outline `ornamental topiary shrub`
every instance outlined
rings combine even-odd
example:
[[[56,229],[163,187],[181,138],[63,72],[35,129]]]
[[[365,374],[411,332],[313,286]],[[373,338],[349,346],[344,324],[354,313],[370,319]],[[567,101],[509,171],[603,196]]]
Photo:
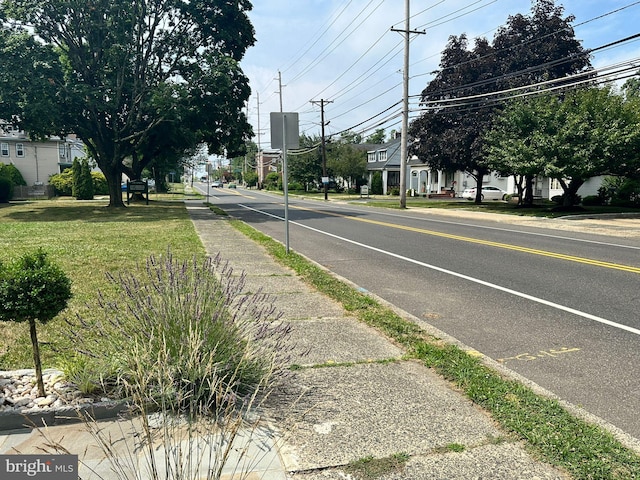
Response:
[[[27,253],[10,265],[0,264],[0,303],[2,307],[0,311],[0,321],[29,322],[38,391],[39,396],[45,396],[44,385],[42,377],[42,370],[36,326],[36,320],[45,323],[52,319],[67,306],[68,301],[71,297],[71,282],[62,270],[48,259],[46,254],[41,248],[33,253]]]

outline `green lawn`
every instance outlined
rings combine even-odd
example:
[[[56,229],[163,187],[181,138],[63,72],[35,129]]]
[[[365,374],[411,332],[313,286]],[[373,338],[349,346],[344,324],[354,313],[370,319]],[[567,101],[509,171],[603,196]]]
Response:
[[[55,342],[59,342],[65,317],[74,316],[78,313],[91,319],[91,304],[95,305],[98,289],[109,295],[111,285],[106,280],[106,272],[116,272],[134,268],[136,264],[145,262],[150,255],[162,255],[170,249],[176,258],[204,257],[205,252],[186,211],[181,194],[165,195],[152,195],[150,204],[132,203],[127,209],[108,209],[108,200],[78,201],[67,199],[44,201],[20,202],[0,206],[0,261],[6,262],[41,246],[53,261],[59,265],[71,279],[73,297],[67,309],[47,325],[39,325],[39,338],[43,344],[43,363],[45,367],[56,366]],[[31,368],[32,364],[28,325],[3,322],[0,326],[0,369]]]

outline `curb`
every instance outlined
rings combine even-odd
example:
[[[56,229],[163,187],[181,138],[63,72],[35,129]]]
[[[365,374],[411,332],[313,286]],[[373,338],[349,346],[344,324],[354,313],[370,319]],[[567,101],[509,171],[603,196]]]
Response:
[[[129,410],[129,405],[125,402],[99,402],[92,404],[81,405],[76,407],[67,407],[55,409],[49,409],[36,412],[31,411],[27,412],[0,412],[0,432],[9,433],[15,433],[19,430],[48,427],[82,422],[84,417],[88,416],[96,420],[104,420],[114,418]]]

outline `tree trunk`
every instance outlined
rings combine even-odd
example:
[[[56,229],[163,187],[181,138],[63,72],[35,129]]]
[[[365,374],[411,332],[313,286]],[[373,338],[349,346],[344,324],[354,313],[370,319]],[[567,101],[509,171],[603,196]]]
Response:
[[[482,201],[482,186],[484,175],[487,173],[484,171],[476,170],[477,175],[476,178],[476,194],[475,203],[479,205]]]
[[[528,174],[525,178],[525,184],[524,205],[528,205],[529,206],[533,205],[533,181],[534,177]]]
[[[584,183],[584,179],[572,179],[566,187],[561,181],[561,184],[564,190],[563,201],[563,207],[571,207],[577,203],[577,192]]]
[[[36,323],[35,319],[29,319],[30,333],[32,345],[33,355],[35,367],[36,378],[38,393],[38,397],[44,397],[45,395],[44,385],[42,375],[42,370],[39,347],[38,339],[37,338]]]

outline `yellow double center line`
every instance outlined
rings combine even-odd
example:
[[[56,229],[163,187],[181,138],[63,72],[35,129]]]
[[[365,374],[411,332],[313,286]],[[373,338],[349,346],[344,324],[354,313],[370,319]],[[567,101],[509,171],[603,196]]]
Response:
[[[306,210],[316,212],[343,218],[350,220],[402,230],[433,236],[499,248],[531,254],[584,264],[623,271],[633,273],[640,274],[640,267],[619,264],[553,252],[486,240],[456,235],[435,231],[395,224],[363,218],[349,216],[332,212],[320,211],[308,208],[296,206],[295,209]]]

